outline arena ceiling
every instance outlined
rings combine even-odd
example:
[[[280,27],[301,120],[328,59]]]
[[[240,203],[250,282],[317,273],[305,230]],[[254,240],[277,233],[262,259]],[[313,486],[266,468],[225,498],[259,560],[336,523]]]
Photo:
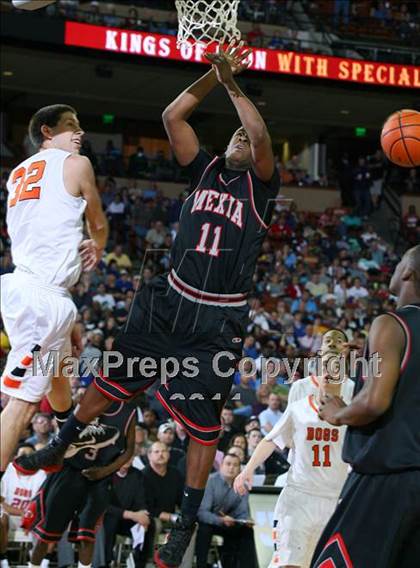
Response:
[[[98,56],[85,56],[86,52],[65,53],[5,45],[1,53],[2,105],[4,110],[23,108],[31,109],[58,101],[67,102],[74,105],[86,114],[113,113],[118,117],[160,122],[161,112],[174,97],[199,76],[204,67],[182,64],[169,64],[143,59],[135,63],[123,61],[121,57],[108,58],[102,53]],[[317,81],[265,75],[263,79],[255,73],[249,72],[241,78],[241,85],[259,107],[268,122],[273,138],[287,137],[291,135],[315,137],[348,127],[363,126],[369,129],[379,129],[385,117],[395,110],[402,108],[420,108],[420,97],[414,91],[364,87],[349,85],[342,86],[330,81]],[[199,116],[200,128],[210,128],[226,137],[236,123],[235,116],[223,90],[219,89],[204,102]],[[5,71],[13,74],[4,75]]]

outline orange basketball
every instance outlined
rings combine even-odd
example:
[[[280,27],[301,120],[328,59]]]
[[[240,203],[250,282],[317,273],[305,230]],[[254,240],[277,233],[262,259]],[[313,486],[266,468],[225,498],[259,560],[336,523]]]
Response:
[[[388,159],[397,165],[410,168],[420,166],[420,112],[408,109],[404,109],[394,113],[388,117],[383,126],[381,136],[381,144],[384,152]]]

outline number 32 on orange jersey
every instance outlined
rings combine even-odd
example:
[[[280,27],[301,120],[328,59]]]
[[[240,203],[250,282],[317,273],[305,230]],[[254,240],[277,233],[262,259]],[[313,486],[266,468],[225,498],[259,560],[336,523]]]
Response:
[[[46,165],[46,161],[42,160],[31,163],[27,169],[21,167],[14,171],[11,182],[16,186],[14,195],[9,202],[9,207],[15,206],[17,202],[33,199],[39,199],[41,189],[40,185],[36,185],[43,177]]]

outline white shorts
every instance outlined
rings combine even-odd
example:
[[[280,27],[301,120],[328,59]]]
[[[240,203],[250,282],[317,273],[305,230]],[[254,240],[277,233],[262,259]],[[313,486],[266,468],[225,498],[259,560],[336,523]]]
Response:
[[[53,360],[59,361],[65,356],[71,354],[71,332],[77,316],[77,310],[68,291],[62,288],[40,284],[28,273],[17,271],[1,276],[1,309],[4,324],[11,346],[6,365],[1,378],[1,391],[12,397],[35,403],[51,390],[51,380],[55,370]],[[39,365],[34,365],[32,349],[36,346],[40,346]]]
[[[306,494],[291,487],[286,486],[280,495],[275,508],[273,529],[274,553],[269,568],[278,568],[289,565],[298,566],[302,568],[309,568],[313,553],[323,530],[335,509],[337,502],[337,498],[329,498]]]

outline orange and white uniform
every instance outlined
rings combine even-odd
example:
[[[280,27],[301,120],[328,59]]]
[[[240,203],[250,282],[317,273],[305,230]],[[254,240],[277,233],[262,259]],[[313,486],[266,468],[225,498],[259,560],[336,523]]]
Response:
[[[46,473],[41,470],[30,476],[19,474],[12,464],[9,463],[1,480],[1,495],[5,503],[24,512],[32,499],[38,492],[42,484],[46,478]],[[22,517],[13,515],[9,515],[9,527],[16,531],[20,526]]]
[[[315,394],[312,393],[288,405],[285,413],[265,439],[273,442],[281,449],[290,448],[291,452],[289,459],[291,466],[287,474],[286,484],[277,502],[274,514],[273,536],[274,542],[274,552],[270,568],[278,568],[282,566],[293,565],[303,568],[309,567],[314,549],[323,530],[334,510],[340,493],[348,473],[348,465],[342,461],[341,454],[346,428],[333,426],[319,418]],[[353,382],[347,381],[342,385],[351,384],[351,391],[346,387],[347,395],[343,396],[347,403],[352,399]]]
[[[78,250],[83,237],[83,216],[87,202],[81,197],[74,197],[65,189],[63,176],[64,162],[71,153],[57,149],[48,149],[41,151],[22,162],[11,172],[8,182],[7,226],[11,242],[12,259],[16,267],[14,273],[1,276],[1,307],[4,324],[11,346],[1,384],[2,392],[29,402],[38,402],[50,389],[53,368],[47,366],[50,354],[59,352],[59,358],[71,352],[70,335],[78,312],[67,289],[76,283],[81,273],[81,259]],[[45,368],[33,367],[34,349],[38,350]]]

